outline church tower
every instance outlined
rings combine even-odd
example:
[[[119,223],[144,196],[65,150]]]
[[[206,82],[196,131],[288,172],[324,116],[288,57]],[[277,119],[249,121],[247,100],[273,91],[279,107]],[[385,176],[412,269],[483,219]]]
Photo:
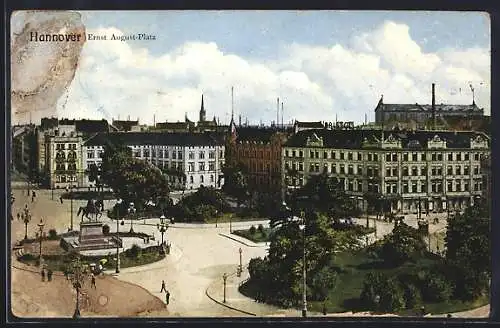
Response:
[[[199,121],[201,122],[205,122],[206,120],[206,112],[204,108],[204,102],[203,95],[202,93],[201,103],[201,107],[199,117]]]

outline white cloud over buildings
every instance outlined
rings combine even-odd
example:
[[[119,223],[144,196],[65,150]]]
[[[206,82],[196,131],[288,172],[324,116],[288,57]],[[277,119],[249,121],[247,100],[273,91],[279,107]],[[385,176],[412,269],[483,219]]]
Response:
[[[382,93],[386,103],[431,103],[431,83],[436,83],[437,103],[472,103],[472,96],[469,84],[474,85],[477,104],[490,113],[490,50],[480,48],[458,49],[444,48],[434,53],[425,53],[413,39],[408,25],[387,21],[373,31],[361,31],[350,39],[349,44],[334,44],[322,46],[291,44],[281,49],[279,59],[258,61],[222,51],[216,43],[187,42],[173,51],[156,56],[141,48],[119,41],[89,41],[85,44],[77,73],[66,95],[59,100],[58,111],[61,117],[122,119],[139,117],[141,122],[152,123],[154,114],[157,122],[183,120],[186,112],[192,120],[197,120],[202,92],[205,96],[205,106],[209,119],[216,115],[222,123],[229,121],[231,109],[231,86],[234,86],[235,112],[253,123],[276,120],[276,98],[280,96],[285,108],[285,123],[291,119],[334,121],[337,114],[339,120],[363,121],[366,113],[372,119],[373,111]],[[117,35],[122,34],[115,27],[95,30],[87,29],[87,33]]]

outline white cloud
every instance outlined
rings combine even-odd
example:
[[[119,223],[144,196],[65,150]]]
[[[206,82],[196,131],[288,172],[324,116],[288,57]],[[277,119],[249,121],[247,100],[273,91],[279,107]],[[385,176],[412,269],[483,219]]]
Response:
[[[231,108],[231,86],[235,87],[235,112],[255,123],[260,121],[269,122],[276,119],[276,96],[284,101],[285,120],[334,120],[337,113],[339,120],[363,121],[365,112],[373,119],[373,111],[382,93],[385,102],[430,103],[431,83],[436,82],[438,102],[471,103],[469,82],[476,88],[476,102],[489,112],[490,78],[490,52],[486,49],[447,49],[434,53],[425,53],[413,39],[407,25],[390,22],[386,22],[373,31],[355,36],[350,45],[335,44],[322,47],[292,44],[281,49],[279,60],[260,62],[224,52],[214,43],[187,42],[173,51],[156,56],[141,48],[131,47],[129,43],[118,41],[87,41],[75,79],[69,89],[66,106],[62,106],[66,97],[59,100],[59,114],[66,117],[119,118],[140,118],[141,122],[151,123],[155,114],[157,122],[183,120],[186,112],[192,120],[197,120],[200,103],[201,93],[205,93],[205,105],[208,117],[217,116],[223,122],[229,121]],[[97,34],[122,35],[115,27],[87,32]]]

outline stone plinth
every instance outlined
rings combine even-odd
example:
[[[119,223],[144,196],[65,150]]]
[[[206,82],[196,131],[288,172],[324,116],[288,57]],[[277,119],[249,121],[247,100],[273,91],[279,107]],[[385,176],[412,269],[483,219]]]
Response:
[[[103,223],[101,222],[80,222],[80,229],[78,237],[69,237],[63,238],[63,243],[65,248],[70,249],[70,248],[78,251],[89,250],[96,250],[116,248],[121,246],[121,240],[117,238],[105,236],[102,231]]]

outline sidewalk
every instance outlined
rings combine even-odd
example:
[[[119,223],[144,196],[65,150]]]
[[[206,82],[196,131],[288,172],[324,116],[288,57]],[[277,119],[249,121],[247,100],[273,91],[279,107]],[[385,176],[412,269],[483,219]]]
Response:
[[[219,235],[230,239],[240,243],[246,246],[251,247],[269,247],[268,243],[264,242],[260,243],[256,243],[251,241],[247,239],[234,234],[223,233],[219,233]]]

